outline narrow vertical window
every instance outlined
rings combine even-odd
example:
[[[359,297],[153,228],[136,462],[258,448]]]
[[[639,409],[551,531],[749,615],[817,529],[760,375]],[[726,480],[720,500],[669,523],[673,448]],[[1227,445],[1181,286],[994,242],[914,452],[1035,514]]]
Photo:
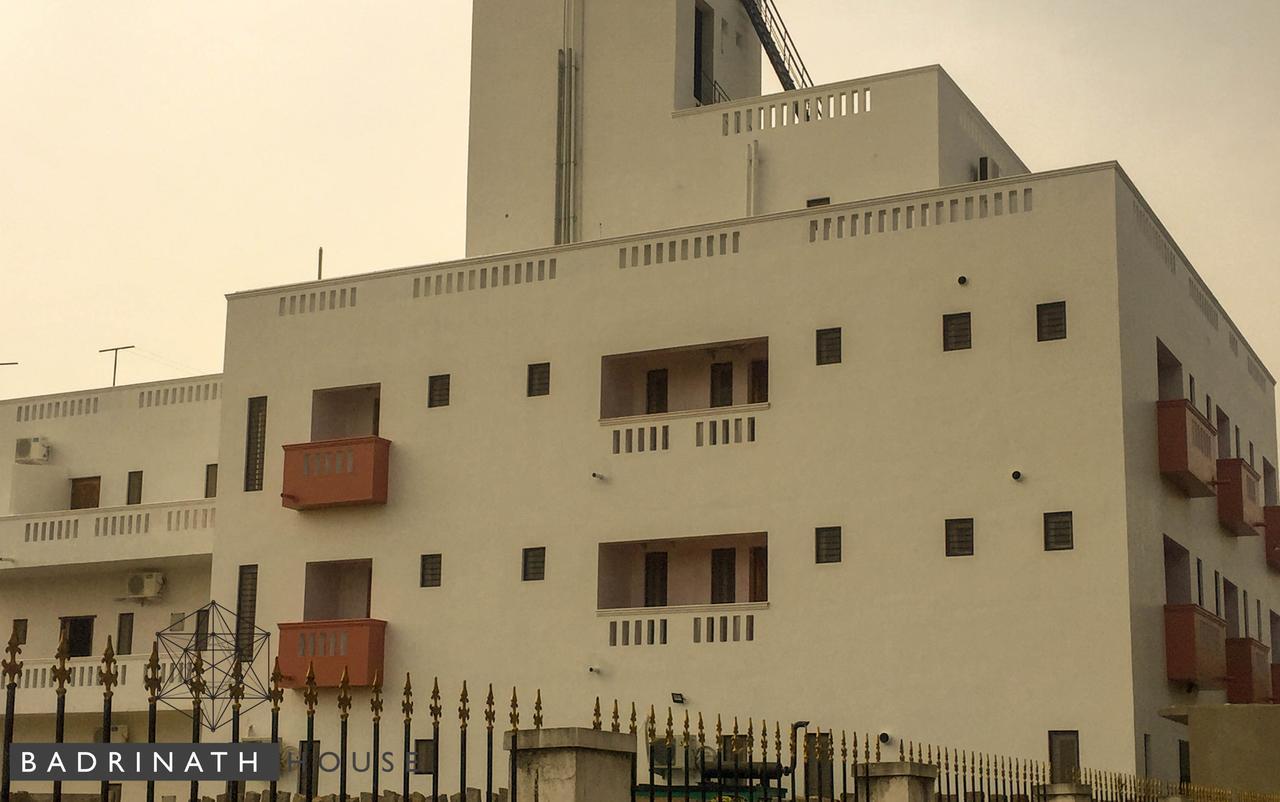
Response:
[[[258,581],[258,564],[248,564],[239,566],[237,594],[236,619],[236,650],[242,662],[251,662],[254,656],[253,652],[255,644],[256,624],[256,601]]]
[[[768,359],[752,360],[749,366],[748,397],[748,403],[764,403],[768,401]]]
[[[710,371],[710,407],[718,407],[733,406],[733,362],[720,362],[711,364]]]
[[[842,360],[842,328],[837,328],[817,329],[815,337],[816,365],[840,364]]]
[[[1205,605],[1203,566],[1203,560],[1197,557],[1196,565],[1197,605],[1203,609]]]
[[[522,581],[542,581],[545,577],[546,547],[532,547],[523,549],[522,554]]]
[[[1054,730],[1049,733],[1050,783],[1064,783],[1075,782],[1079,771],[1079,731]]]
[[[657,607],[666,606],[668,602],[668,553],[664,551],[658,552],[645,553],[644,578],[645,597],[644,602],[645,607]]]
[[[943,351],[967,350],[971,348],[971,316],[969,312],[949,314],[943,316]]]
[[[126,505],[137,505],[142,503],[143,481],[143,471],[132,471],[128,473],[127,484],[127,490]]]
[[[443,407],[448,406],[450,402],[450,392],[451,374],[440,374],[428,377],[428,408]]]
[[[737,550],[733,548],[717,548],[712,550],[711,557],[711,603],[716,604],[734,603],[736,599],[736,572]]]
[[[129,612],[119,614],[115,649],[116,655],[128,655],[132,654],[132,648],[134,621],[134,614]]]
[[[1072,512],[1068,511],[1044,513],[1044,547],[1045,551],[1070,550],[1074,548]]]
[[[12,633],[18,645],[25,645],[27,641],[28,627],[28,619],[13,619]]]
[[[421,556],[420,573],[420,587],[440,587],[442,583],[442,554],[425,554]]]
[[[267,409],[267,396],[261,396],[248,399],[244,487],[245,492],[259,491],[263,489],[264,466],[266,443]]]
[[[549,362],[529,364],[527,371],[527,397],[533,397],[550,395],[550,374],[551,366]]]
[[[649,370],[646,375],[646,414],[658,414],[668,412],[668,369],[659,369]]]
[[[754,546],[750,550],[749,602],[761,602],[768,601],[768,551],[767,546]]]
[[[1037,340],[1042,342],[1047,341],[1066,339],[1067,331],[1066,301],[1057,301],[1046,303],[1038,304],[1036,308],[1037,316]]]
[[[819,564],[838,563],[842,561],[842,527],[820,527],[815,530],[815,562]]]
[[[204,498],[215,498],[217,494],[218,468],[218,464],[208,464],[205,469],[204,486]]]

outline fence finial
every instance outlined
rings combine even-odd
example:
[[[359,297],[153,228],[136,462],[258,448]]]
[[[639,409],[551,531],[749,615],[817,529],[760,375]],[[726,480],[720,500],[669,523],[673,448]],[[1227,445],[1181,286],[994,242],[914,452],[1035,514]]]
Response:
[[[191,674],[187,684],[192,698],[193,709],[198,712],[202,701],[202,697],[207,687],[203,677],[204,667],[203,657],[201,652],[197,651],[192,664]]]
[[[768,729],[767,720],[762,718],[760,736],[760,749],[761,761],[767,761],[768,735]]]
[[[19,674],[22,669],[22,662],[18,659],[21,653],[21,645],[18,638],[18,626],[15,621],[5,651],[6,657],[0,664],[1,669],[7,685],[16,686]]]
[[[97,671],[98,681],[103,688],[103,695],[105,699],[110,699],[113,695],[113,689],[118,683],[119,674],[116,665],[116,658],[111,636],[109,634],[101,662],[103,666]]]
[[[438,681],[438,677],[434,677],[432,691],[430,697],[429,713],[431,717],[433,724],[438,724],[440,720],[442,712],[442,708],[440,704],[441,698]]]
[[[620,720],[618,700],[615,698],[613,706],[611,721],[611,731],[616,733],[620,731]]]
[[[904,752],[904,748],[905,744],[903,740],[899,737],[899,757],[898,755],[899,762],[903,762],[906,758]]]
[[[413,694],[411,682],[411,676],[407,671],[402,696],[402,702],[401,707],[405,722],[407,723],[411,721],[414,710]]]
[[[470,715],[468,687],[466,681],[464,680],[460,697],[460,705],[458,711],[460,722],[460,729],[465,733],[468,728],[468,724]]]
[[[515,687],[513,687],[510,708],[509,720],[513,731],[518,731],[519,727],[519,712],[518,707],[517,692]]]
[[[274,661],[273,669],[270,676],[270,688],[268,695],[271,701],[271,707],[273,711],[278,712],[284,697],[284,691],[281,684],[283,680],[283,675],[280,667],[279,656],[277,655]]]
[[[840,751],[842,759],[842,762],[847,760],[847,754],[846,733],[842,728],[841,735],[841,749]]]
[[[144,670],[144,677],[143,684],[148,693],[148,703],[155,702],[162,686],[162,683],[157,641],[153,641],[152,648]],[[65,665],[65,657],[62,661]],[[63,650],[60,645],[60,652]]]
[[[656,738],[656,715],[652,703],[646,721],[646,730],[647,742],[651,744],[655,742]]]
[[[705,744],[705,738],[703,717],[701,712],[699,712],[697,722],[697,736],[700,750]]]
[[[631,705],[629,728],[629,734],[633,735],[637,734],[637,712],[634,700]]]
[[[495,703],[492,684],[490,683],[488,687],[488,694],[486,700],[486,705],[484,717],[486,721],[486,728],[488,732],[492,732],[494,723],[496,718]]]
[[[230,687],[228,689],[228,696],[231,700],[233,710],[239,711],[242,705],[242,701],[245,695],[245,688],[243,674],[243,667],[238,654],[234,660],[232,670],[232,679]]]
[[[690,718],[687,708],[684,713],[682,745],[687,751],[690,741]]]
[[[778,761],[780,764],[782,761],[782,743],[780,725],[780,721],[775,721],[775,751],[777,755]]]
[[[350,709],[352,701],[350,693],[350,683],[348,670],[345,665],[339,683],[339,692],[337,698],[337,704],[340,714],[340,719],[344,721],[348,719]]]
[[[672,711],[671,707],[668,707],[668,713],[666,725],[665,740],[666,745],[668,748],[672,747],[674,742],[673,723]]]
[[[316,678],[314,670],[314,662],[309,660],[307,672],[305,676],[303,697],[306,704],[308,715],[313,715],[315,712],[318,695]]]
[[[371,690],[370,704],[373,722],[380,722],[381,716],[383,709],[382,686],[382,676],[380,668],[375,671],[374,679]]]
[[[602,730],[602,721],[600,703],[600,698],[597,696],[594,703],[592,719],[592,729],[597,731]]]
[[[66,666],[69,653],[67,642],[67,635],[64,629],[60,636],[59,644],[55,653],[56,664],[50,669],[51,679],[56,682],[56,695],[61,697],[66,695],[66,683],[70,681],[70,671]],[[157,647],[153,643],[153,655]]]
[[[536,730],[540,730],[543,725],[543,709],[540,688],[536,690],[534,709],[533,723]]]

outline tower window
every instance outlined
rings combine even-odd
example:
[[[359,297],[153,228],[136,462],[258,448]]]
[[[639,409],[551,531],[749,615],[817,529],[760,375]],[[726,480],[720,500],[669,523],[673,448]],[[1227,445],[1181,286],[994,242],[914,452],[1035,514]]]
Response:
[[[946,556],[972,556],[974,552],[974,519],[970,518],[946,519],[945,524],[945,542]]]
[[[815,339],[816,343],[816,365],[839,364],[842,360],[842,328],[817,329]]]
[[[838,563],[842,561],[842,527],[820,527],[815,530],[815,562],[819,564]]]
[[[971,348],[971,317],[969,312],[949,314],[943,316],[943,351],[965,350]]]
[[[1067,333],[1066,302],[1062,301],[1037,304],[1037,340],[1041,342],[1048,341],[1066,339]]]

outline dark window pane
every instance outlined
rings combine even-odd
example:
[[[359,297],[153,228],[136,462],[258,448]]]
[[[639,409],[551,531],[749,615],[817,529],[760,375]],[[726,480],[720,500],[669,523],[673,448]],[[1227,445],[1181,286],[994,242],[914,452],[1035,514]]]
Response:
[[[733,366],[731,362],[712,363],[710,370],[710,407],[732,406],[733,402]]]
[[[964,518],[962,519],[949,519],[945,521],[945,543],[947,556],[970,556],[974,554],[974,522],[972,518]]]
[[[143,471],[132,471],[128,473],[127,486],[127,492],[126,505],[137,505],[142,503],[143,479]]]
[[[943,315],[943,351],[965,350],[971,348],[971,323],[970,312]]]
[[[218,464],[208,464],[205,470],[205,481],[204,498],[215,498],[217,494],[218,468]]]
[[[1056,550],[1069,550],[1074,548],[1072,512],[1068,511],[1044,513],[1044,548],[1049,551]]]
[[[450,374],[443,374],[428,377],[428,408],[448,406],[450,401]]]
[[[768,360],[753,360],[749,365],[748,403],[763,403],[768,401]]]
[[[749,601],[756,602],[768,601],[768,557],[767,546],[751,547],[750,554],[750,573],[749,580],[750,592]]]
[[[267,409],[267,396],[248,399],[244,488],[246,492],[263,490],[263,483],[266,441]]]
[[[426,554],[421,556],[420,577],[420,587],[440,587],[442,580],[442,554]]]
[[[647,552],[645,556],[645,606],[649,607],[664,606],[668,604],[668,552]]]
[[[545,577],[545,563],[546,551],[545,547],[524,548],[522,555],[522,581],[542,581]]]
[[[839,563],[842,559],[842,527],[820,527],[815,530],[815,562],[820,563]]]
[[[842,328],[817,329],[816,336],[816,365],[839,364],[842,360]]]
[[[550,395],[550,363],[536,363],[528,365],[527,382],[527,395],[530,397]]]
[[[430,775],[434,773],[436,757],[435,741],[431,739],[415,739],[413,755],[413,774]]]
[[[23,645],[27,643],[28,619],[14,619],[13,624],[12,632],[15,637],[18,644]]]
[[[132,648],[134,617],[134,613],[120,613],[118,617],[117,638],[116,636],[115,652],[119,655],[128,655],[132,654]]]
[[[1079,769],[1079,731],[1049,731],[1050,783],[1068,783],[1077,781]]]
[[[718,548],[712,550],[711,600],[712,604],[732,603],[736,601],[736,548]]]
[[[236,616],[236,648],[241,660],[246,663],[252,660],[256,630],[256,598],[258,582],[258,565],[241,565],[239,569]]]
[[[1066,301],[1037,304],[1037,341],[1047,341],[1065,339],[1067,334]]]
[[[653,414],[666,413],[668,409],[668,369],[655,369],[647,372],[646,379],[646,414]]]

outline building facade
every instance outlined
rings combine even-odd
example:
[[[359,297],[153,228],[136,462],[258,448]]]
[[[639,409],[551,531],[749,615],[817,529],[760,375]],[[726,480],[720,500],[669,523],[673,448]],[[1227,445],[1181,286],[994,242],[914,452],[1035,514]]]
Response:
[[[588,713],[594,697],[663,705],[677,692],[691,711],[814,722],[1041,758],[1056,744],[1088,765],[1175,778],[1188,766],[1186,726],[1161,714],[1178,705],[1270,701],[1280,623],[1280,518],[1273,378],[1117,163],[1031,172],[939,66],[759,96],[762,41],[740,2],[553,0],[475,2],[467,258],[229,295],[224,375],[2,403],[0,434],[53,444],[45,463],[0,466],[2,616],[25,621],[30,666],[54,652],[62,628],[97,652],[128,612],[139,644],[212,598],[269,630],[291,687],[313,663],[328,706],[343,666],[360,687],[381,676],[438,675],[441,687],[538,687],[549,708]],[[163,587],[144,599],[116,589],[135,577],[161,574]],[[18,738],[46,726],[48,710],[24,710]],[[302,719],[286,715],[282,740],[300,741]],[[249,715],[261,734],[265,708]]]

